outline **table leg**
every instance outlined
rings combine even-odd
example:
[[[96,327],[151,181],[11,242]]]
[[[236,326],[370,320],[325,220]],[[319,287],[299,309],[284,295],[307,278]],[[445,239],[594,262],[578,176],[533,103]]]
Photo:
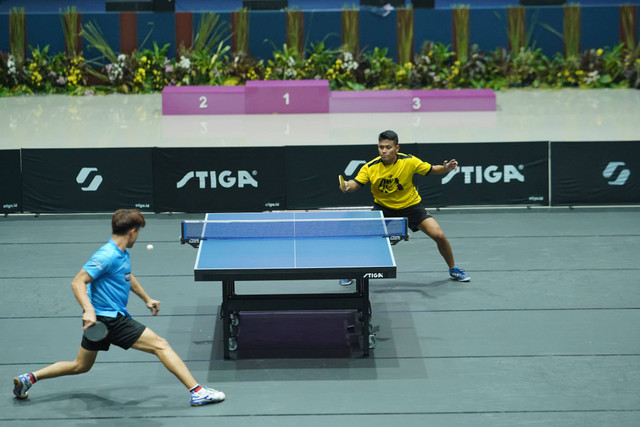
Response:
[[[230,313],[228,307],[228,303],[229,297],[233,292],[234,285],[233,281],[223,281],[222,285],[223,291],[223,297],[221,309],[221,314],[223,322],[223,351],[225,361],[230,359],[229,347],[230,331]]]
[[[370,333],[370,326],[371,310],[369,298],[369,279],[365,278],[357,279],[357,290],[362,296],[363,301],[362,303],[363,309],[361,314],[362,318],[362,329],[363,351],[363,357],[369,357]]]

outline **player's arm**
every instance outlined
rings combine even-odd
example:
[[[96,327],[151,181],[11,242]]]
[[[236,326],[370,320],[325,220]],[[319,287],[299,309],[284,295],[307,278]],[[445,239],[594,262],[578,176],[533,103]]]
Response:
[[[451,160],[445,160],[442,165],[433,165],[431,170],[430,172],[434,174],[444,174],[456,169],[457,169],[458,165],[458,164],[457,160],[453,159]]]
[[[72,290],[76,299],[84,311],[82,316],[83,324],[83,329],[86,329],[90,326],[96,323],[96,316],[94,308],[87,294],[87,285],[94,279],[82,268],[72,280],[71,284]]]
[[[344,193],[351,192],[355,191],[359,189],[364,185],[360,184],[354,180],[348,180],[350,181],[345,181],[344,185],[341,189]]]
[[[142,299],[145,303],[145,304],[151,311],[154,316],[158,314],[160,307],[161,302],[150,298],[139,282],[132,273],[130,276],[131,293],[132,292]]]

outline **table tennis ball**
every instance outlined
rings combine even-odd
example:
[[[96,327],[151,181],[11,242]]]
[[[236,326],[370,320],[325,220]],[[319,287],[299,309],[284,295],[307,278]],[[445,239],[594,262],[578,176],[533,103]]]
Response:
[[[148,251],[149,250],[150,251],[154,249],[154,246],[152,244],[148,244],[146,247]]]

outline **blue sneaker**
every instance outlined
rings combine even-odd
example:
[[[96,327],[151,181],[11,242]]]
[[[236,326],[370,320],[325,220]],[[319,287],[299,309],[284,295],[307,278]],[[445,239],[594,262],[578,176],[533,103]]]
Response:
[[[199,391],[195,392],[191,392],[191,397],[190,402],[191,406],[200,406],[213,403],[218,403],[223,401],[226,397],[224,393],[220,391],[210,388],[202,387]]]
[[[343,286],[348,286],[352,284],[353,283],[353,279],[340,279],[339,282],[340,285]]]
[[[13,392],[17,398],[22,399],[26,399],[28,396],[28,391],[34,383],[31,380],[31,375],[28,373],[26,373],[13,378],[14,386]]]
[[[466,274],[464,270],[457,267],[453,267],[455,268],[449,270],[450,279],[462,282],[466,282],[470,281],[470,276]]]

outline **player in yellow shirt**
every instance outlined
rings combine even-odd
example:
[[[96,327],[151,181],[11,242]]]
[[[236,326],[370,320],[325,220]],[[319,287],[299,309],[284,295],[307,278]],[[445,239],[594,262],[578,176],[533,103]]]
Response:
[[[426,175],[431,173],[440,175],[458,168],[458,162],[454,159],[446,161],[441,165],[432,165],[413,156],[400,153],[398,136],[394,131],[386,130],[379,135],[378,149],[380,156],[363,165],[354,180],[346,181],[340,190],[346,193],[356,191],[366,184],[371,182],[371,190],[374,197],[374,210],[382,210],[384,217],[407,217],[410,230],[415,232],[421,230],[436,242],[438,249],[448,266],[450,278],[457,281],[468,282],[470,278],[463,269],[456,267],[451,246],[438,223],[426,210],[421,203],[421,198],[413,182],[414,174]],[[347,286],[352,280],[344,279],[340,283]]]

